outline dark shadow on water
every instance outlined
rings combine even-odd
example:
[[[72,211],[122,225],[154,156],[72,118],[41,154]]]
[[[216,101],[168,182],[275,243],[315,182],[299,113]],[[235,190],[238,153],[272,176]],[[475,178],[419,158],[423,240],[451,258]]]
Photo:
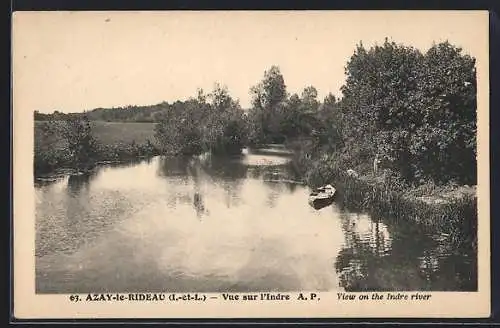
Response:
[[[285,169],[287,167],[284,165],[256,165],[248,167],[248,174],[250,178],[257,179],[271,178],[275,175],[281,175]]]
[[[139,164],[148,164],[152,163],[153,159],[152,157],[148,157],[144,158],[138,158],[130,159],[126,161],[122,162],[118,162],[109,164],[110,167],[123,168],[127,168],[135,166]]]
[[[34,183],[35,188],[47,187],[55,184],[64,180],[64,176],[58,176],[56,177],[51,177],[35,178]]]
[[[227,209],[240,203],[241,199],[240,194],[241,187],[247,173],[247,167],[241,163],[241,156],[210,156],[207,158],[195,158],[191,164],[190,169],[192,179],[195,181],[195,187],[200,197],[204,196],[198,187],[202,180],[211,184],[217,188],[223,188],[225,195],[224,201]],[[209,210],[199,211],[197,206],[197,213],[209,214]]]
[[[181,156],[177,157],[161,157],[158,171],[158,175],[162,177],[171,178],[182,181],[184,185],[193,185],[192,191],[173,192],[169,198],[169,206],[174,207],[177,202],[184,204],[191,204],[195,210],[198,218],[211,213],[204,203],[205,193],[205,189],[201,187],[207,184],[217,188],[223,188],[226,193],[226,204],[228,207],[235,203],[243,180],[246,177],[247,167],[240,162],[240,156]]]
[[[68,193],[73,197],[78,197],[82,191],[87,189],[90,183],[98,174],[98,170],[92,170],[92,171],[71,175],[69,176],[67,184]]]
[[[477,291],[476,257],[465,249],[456,249],[452,250],[444,243],[436,240],[431,236],[418,229],[414,224],[401,223],[397,225],[390,224],[386,225],[381,221],[372,220],[369,234],[363,234],[357,231],[358,218],[344,214],[341,217],[345,240],[344,246],[337,256],[335,263],[335,269],[339,276],[341,286],[351,292],[371,291]],[[387,228],[385,236],[382,232],[383,228]]]
[[[145,163],[149,164],[153,161],[153,157],[141,157],[137,158],[132,158],[122,161],[106,161],[98,162],[96,168],[97,169],[101,168],[102,167],[123,168],[127,168],[135,166],[139,164],[143,164]]]
[[[62,190],[55,192],[49,192],[47,195],[47,203],[41,204],[37,211],[36,235],[37,237],[35,251],[36,256],[43,256],[47,254],[66,254],[71,253],[78,249],[81,245],[88,243],[95,237],[103,233],[112,227],[115,223],[116,217],[112,215],[103,217],[98,207],[102,205],[100,199],[93,196],[89,188],[93,181],[99,173],[99,169],[81,174],[74,174],[67,177],[67,182]],[[47,211],[51,211],[53,206],[58,206],[61,210],[55,215],[49,215],[42,217],[38,217]],[[128,210],[117,201],[111,205],[113,210],[107,212],[107,214],[122,208],[124,213]]]
[[[207,160],[199,160],[195,162],[195,165],[199,165],[199,167],[203,169],[204,172],[213,178],[218,179],[231,181],[245,178],[247,173],[248,167],[241,163],[241,156],[229,156],[225,157],[219,156],[211,156],[211,158]]]
[[[205,207],[204,200],[203,202],[203,197],[200,193],[196,192],[194,194],[193,201],[193,205],[195,209],[197,217],[198,217],[200,220],[202,216],[206,214],[209,214],[208,210]]]
[[[158,175],[164,177],[184,177],[188,175],[188,165],[191,158],[186,156],[171,157],[162,156],[160,159],[158,169]]]

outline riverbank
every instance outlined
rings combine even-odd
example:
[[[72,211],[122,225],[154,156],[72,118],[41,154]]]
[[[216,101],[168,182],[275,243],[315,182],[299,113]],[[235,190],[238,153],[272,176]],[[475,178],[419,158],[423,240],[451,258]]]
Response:
[[[111,145],[102,145],[93,157],[88,159],[85,163],[73,163],[67,159],[66,155],[60,152],[50,154],[52,161],[48,162],[45,157],[35,154],[34,171],[35,175],[35,179],[42,181],[46,179],[51,179],[65,175],[75,175],[83,173],[87,173],[93,170],[99,166],[111,164],[127,163],[154,157],[160,153],[153,146],[146,144],[139,145],[135,144],[121,145],[123,146]]]
[[[472,250],[477,250],[477,198],[475,186],[462,186],[450,184],[440,186],[427,183],[416,186],[410,186],[405,184],[393,174],[386,170],[375,176],[367,170],[354,171],[347,167],[340,167],[333,155],[324,155],[319,158],[312,159],[295,151],[292,160],[292,165],[296,173],[312,188],[329,183],[337,188],[336,203],[340,206],[350,210],[366,212],[379,220],[395,223],[399,221],[405,221],[414,223],[416,232],[420,230],[432,232],[454,245],[460,244],[462,249],[464,244]]]

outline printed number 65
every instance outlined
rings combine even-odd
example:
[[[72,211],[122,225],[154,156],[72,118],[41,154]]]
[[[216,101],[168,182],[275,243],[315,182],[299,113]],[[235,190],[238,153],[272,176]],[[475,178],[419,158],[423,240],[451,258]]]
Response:
[[[70,301],[74,302],[78,302],[80,300],[78,295],[72,295],[69,297]]]

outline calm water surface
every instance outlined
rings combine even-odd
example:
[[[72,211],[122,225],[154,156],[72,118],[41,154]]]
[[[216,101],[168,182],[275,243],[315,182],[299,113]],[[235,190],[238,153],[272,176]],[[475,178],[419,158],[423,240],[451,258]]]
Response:
[[[334,204],[317,211],[307,204],[309,188],[290,182],[276,182],[290,177],[286,157],[245,153],[242,157],[227,159],[189,159],[160,157],[126,165],[100,167],[93,175],[66,177],[48,184],[36,184],[36,287],[38,293],[165,291],[236,292],[250,291],[347,290],[471,290],[476,288],[474,259],[437,241],[431,236],[416,233],[412,226],[392,226],[372,220],[368,215],[341,210]]]

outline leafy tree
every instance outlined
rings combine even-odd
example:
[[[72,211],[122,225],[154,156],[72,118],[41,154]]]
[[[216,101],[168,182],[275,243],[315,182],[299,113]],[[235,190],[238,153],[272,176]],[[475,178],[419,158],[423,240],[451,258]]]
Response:
[[[185,102],[178,101],[174,103],[172,108],[166,113],[164,119],[155,126],[155,136],[161,148],[160,149],[162,153],[171,154],[197,154],[202,152],[201,134],[200,127],[202,122],[201,118],[203,113],[199,111],[200,105],[196,99],[191,99]]]
[[[97,145],[96,141],[92,135],[92,127],[90,122],[86,116],[82,118],[76,117],[71,117],[64,121],[63,125],[60,125],[61,131],[61,135],[67,144],[67,149],[70,161],[71,164],[79,169],[88,169],[92,164],[97,151]]]
[[[318,128],[320,137],[319,141],[324,150],[332,153],[340,151],[344,145],[343,126],[344,119],[339,104],[334,95],[330,93],[325,98],[322,104],[319,105],[319,109],[316,115],[317,121],[321,123]]]
[[[209,96],[210,102],[209,106],[210,114],[207,119],[210,138],[205,143],[213,152],[220,153],[239,153],[245,140],[245,123],[243,115],[243,111],[237,100],[233,100],[228,91],[227,87],[216,84],[214,89]]]
[[[161,146],[162,153],[191,155],[204,152],[221,153],[239,153],[246,139],[246,124],[242,110],[238,102],[232,99],[226,87],[216,84],[213,91],[209,94],[205,94],[200,88],[196,97],[183,102],[178,101],[165,113],[161,122],[156,125],[155,132],[156,138]]]
[[[284,78],[278,66],[273,65],[270,69],[265,71],[263,80],[258,84],[251,88],[251,92],[254,96],[252,100],[253,107],[255,107],[272,110],[278,105],[285,100],[287,95],[285,81],[284,83]]]
[[[303,134],[302,124],[301,120],[302,116],[303,104],[301,100],[297,94],[292,94],[289,98],[286,103],[286,111],[284,111],[282,119],[280,132],[284,135],[290,138],[295,138]]]
[[[302,92],[302,101],[307,110],[316,111],[317,111],[319,107],[319,103],[317,99],[318,95],[317,89],[316,88],[312,86],[307,86]]]
[[[476,183],[477,161],[476,134],[477,130],[476,123],[477,118],[476,111],[477,106],[476,93],[476,76],[475,59],[467,55],[462,55],[462,49],[454,46],[448,42],[444,42],[431,47],[425,55],[419,78],[419,95],[417,102],[420,106],[420,122],[413,136],[410,151],[412,155],[420,165],[415,169],[419,175],[429,176],[436,180],[446,181],[453,179],[467,183]]]
[[[250,89],[252,97],[252,107],[249,114],[252,126],[250,130],[254,131],[251,137],[251,142],[256,143],[275,142],[279,142],[283,141],[283,137],[280,132],[283,115],[285,109],[284,106],[287,96],[285,81],[278,66],[273,66],[268,70],[266,70],[262,81]]]
[[[50,121],[45,121],[43,122],[39,122],[39,127],[35,128],[34,145],[34,170],[35,174],[45,173],[49,172],[61,164],[66,164],[64,156],[65,152],[59,151],[59,138]]]
[[[375,154],[379,154],[386,160],[386,164],[399,171],[407,181],[415,181],[424,178],[445,181],[452,179],[473,182],[475,177],[475,120],[476,100],[474,59],[461,54],[461,50],[446,42],[433,46],[425,55],[413,48],[391,42],[386,39],[382,46],[377,45],[367,50],[360,43],[346,66],[346,82],[342,89],[343,97],[341,104],[345,137],[354,160],[360,162],[369,162]]]

